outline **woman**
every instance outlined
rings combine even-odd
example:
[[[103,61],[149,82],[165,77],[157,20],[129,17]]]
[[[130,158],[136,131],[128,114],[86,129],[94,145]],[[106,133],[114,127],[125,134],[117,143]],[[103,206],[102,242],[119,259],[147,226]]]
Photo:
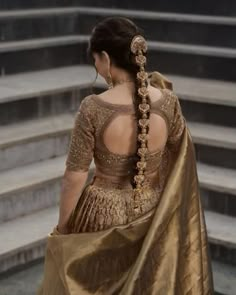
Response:
[[[83,99],[76,117],[67,159],[60,204],[60,213],[58,225],[48,237],[45,261],[44,281],[38,294],[50,295],[79,294],[166,295],[182,295],[186,294],[202,295],[213,294],[213,283],[205,221],[199,194],[194,148],[177,96],[173,91],[171,82],[157,72],[148,75],[145,69],[147,54],[147,43],[138,28],[128,18],[107,18],[93,29],[89,45],[89,52],[93,56],[98,73],[106,80],[109,89],[99,95],[91,95]],[[85,185],[90,164],[94,157],[96,167],[94,176],[91,182]]]

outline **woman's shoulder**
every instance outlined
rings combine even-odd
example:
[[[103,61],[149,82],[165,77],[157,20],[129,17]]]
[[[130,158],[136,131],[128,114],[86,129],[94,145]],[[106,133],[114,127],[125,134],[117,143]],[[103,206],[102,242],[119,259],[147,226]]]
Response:
[[[158,88],[151,86],[150,87],[150,95],[152,103],[155,106],[157,106],[157,108],[167,112],[167,113],[171,113],[176,106],[176,105],[178,102],[178,97],[176,93],[171,89],[167,88]]]
[[[80,102],[79,111],[81,113],[85,116],[95,124],[98,122],[96,121],[101,121],[101,117],[105,119],[105,117],[109,116],[114,110],[109,106],[113,104],[111,104],[102,100],[98,95],[93,93],[84,97]]]
[[[91,113],[92,115],[95,111],[97,107],[95,97],[97,96],[93,93],[91,94],[86,96],[82,98],[80,103],[79,110],[88,114]]]
[[[83,97],[80,103],[81,108],[82,107],[86,107],[85,108],[90,106],[93,102],[93,98],[94,94],[89,94],[91,95],[86,95],[88,96]]]
[[[182,117],[182,111],[178,96],[176,92],[172,89],[167,88],[158,89],[162,92],[162,95],[157,103],[153,104],[153,108],[157,110],[155,111],[159,113],[167,120],[168,128],[169,129],[170,129],[172,124],[175,120],[177,116]]]
[[[93,100],[93,94],[91,94],[86,96],[81,99],[77,113],[81,115],[82,116],[87,118],[87,120],[92,120],[95,114],[96,110],[96,106]]]

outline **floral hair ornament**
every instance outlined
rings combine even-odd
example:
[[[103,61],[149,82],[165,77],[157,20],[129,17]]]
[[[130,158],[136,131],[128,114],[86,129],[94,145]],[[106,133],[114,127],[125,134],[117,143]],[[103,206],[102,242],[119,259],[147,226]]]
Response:
[[[144,37],[140,35],[135,35],[137,36],[134,36],[131,42],[130,48],[132,53],[136,55],[140,53],[141,50],[142,53],[146,53],[147,51],[147,43]]]
[[[135,188],[133,188],[134,198],[134,210],[138,211],[143,198],[145,198],[145,188],[144,190],[146,180],[145,173],[146,166],[147,162],[146,155],[148,151],[147,145],[148,137],[149,118],[148,113],[150,112],[149,95],[147,85],[148,74],[145,70],[146,58],[143,54],[147,52],[147,43],[144,37],[140,35],[133,36],[130,46],[130,51],[134,54],[135,58],[135,63],[139,68],[137,75],[137,79],[139,83],[137,94],[142,99],[138,106],[139,112],[140,110],[141,117],[138,121],[138,124],[141,130],[138,135],[139,147],[137,153],[140,158],[136,164],[136,167],[138,171],[134,177]]]

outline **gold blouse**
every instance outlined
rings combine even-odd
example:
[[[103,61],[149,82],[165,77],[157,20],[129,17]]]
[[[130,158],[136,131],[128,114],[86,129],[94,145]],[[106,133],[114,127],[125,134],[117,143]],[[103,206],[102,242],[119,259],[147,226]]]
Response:
[[[75,171],[88,171],[90,165],[93,158],[97,169],[108,177],[117,176],[128,176],[132,171],[134,164],[137,160],[136,154],[130,155],[122,155],[111,152],[104,143],[103,138],[104,131],[111,121],[115,117],[121,113],[125,113],[134,114],[134,109],[133,105],[126,105],[114,104],[104,101],[98,95],[93,94],[84,98],[76,115],[74,127],[72,132],[70,145],[66,163],[67,169]],[[167,149],[176,148],[176,144],[180,138],[184,128],[185,122],[177,95],[172,90],[166,89],[162,89],[162,95],[160,99],[154,102],[151,106],[151,112],[155,113],[161,116],[166,122],[168,130],[168,138],[165,150],[154,152],[149,152],[147,156],[147,168],[146,173],[148,174],[154,171],[159,165],[161,158]]]

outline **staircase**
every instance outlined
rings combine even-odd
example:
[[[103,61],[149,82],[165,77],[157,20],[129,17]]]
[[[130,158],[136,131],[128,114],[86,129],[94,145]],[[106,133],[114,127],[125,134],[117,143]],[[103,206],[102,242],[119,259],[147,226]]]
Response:
[[[174,3],[170,6],[167,1],[137,1],[111,0],[96,1],[56,0],[52,1],[40,0],[25,1],[24,8],[20,0],[0,0],[0,66],[1,70],[0,87],[0,270],[0,295],[13,294],[7,287],[6,280],[12,282],[16,269],[42,258],[44,254],[46,235],[57,222],[60,185],[70,134],[74,119],[74,114],[84,96],[91,92],[91,84],[96,75],[93,68],[87,64],[86,51],[88,35],[96,22],[107,16],[118,15],[131,18],[144,30],[149,41],[149,70],[157,70],[168,76],[174,83],[174,90],[178,95],[196,147],[199,178],[210,244],[216,294],[227,295],[236,294],[236,99],[236,1],[229,0],[225,6],[220,2],[199,0],[195,3],[185,0]],[[33,267],[29,267],[28,272],[24,269],[24,275],[32,278]],[[39,280],[40,275],[37,271],[33,280]],[[28,295],[31,291],[24,290],[21,294]],[[104,86],[98,81],[97,88]]]

